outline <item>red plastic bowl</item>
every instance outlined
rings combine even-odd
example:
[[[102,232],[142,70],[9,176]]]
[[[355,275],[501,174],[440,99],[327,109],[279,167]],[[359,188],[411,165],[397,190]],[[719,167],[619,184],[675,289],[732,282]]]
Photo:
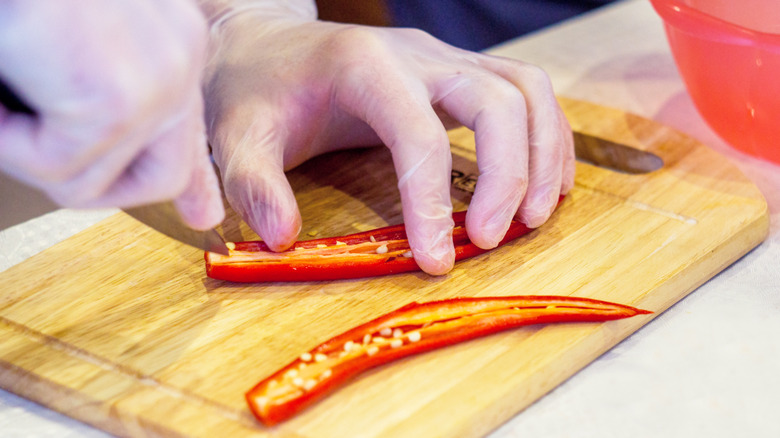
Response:
[[[780,163],[780,0],[650,0],[658,14],[662,17],[670,46],[679,70],[696,107],[710,126],[724,139],[734,147],[754,156]]]

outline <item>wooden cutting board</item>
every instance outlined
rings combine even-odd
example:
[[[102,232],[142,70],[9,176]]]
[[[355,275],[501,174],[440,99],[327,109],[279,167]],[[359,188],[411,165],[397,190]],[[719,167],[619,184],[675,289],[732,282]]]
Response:
[[[611,322],[526,327],[417,356],[373,370],[285,424],[268,429],[253,421],[242,396],[252,385],[304,351],[345,330],[415,300],[423,301],[459,296],[550,294],[583,296],[634,305],[660,313],[762,241],[768,230],[767,206],[760,192],[731,163],[692,139],[649,120],[583,102],[560,99],[574,129],[658,153],[665,161],[663,169],[643,175],[622,174],[578,162],[577,184],[551,220],[535,232],[490,253],[459,263],[449,275],[437,277],[414,273],[371,279],[322,283],[235,285],[205,277],[202,253],[171,240],[120,213],[0,274],[0,387],[117,435],[160,436],[410,437],[464,437],[484,435],[540,397],[647,322],[655,315]],[[289,174],[305,219],[301,239],[345,234],[402,221],[392,166],[385,148],[330,154],[308,162]],[[476,175],[472,135],[466,130],[453,131],[453,197],[457,210],[466,206]],[[255,237],[233,214],[222,228],[229,241]]]

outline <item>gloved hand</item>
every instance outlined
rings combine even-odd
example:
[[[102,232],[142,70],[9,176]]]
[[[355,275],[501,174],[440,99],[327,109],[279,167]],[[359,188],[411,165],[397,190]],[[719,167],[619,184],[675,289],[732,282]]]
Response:
[[[130,206],[175,198],[175,202],[185,221],[195,228],[207,228],[219,223],[224,215],[217,179],[209,158],[203,121],[203,105],[200,84],[206,52],[207,30],[203,16],[191,0],[20,0],[0,3],[0,77],[36,114],[13,113],[0,105],[0,169],[18,179],[41,189],[60,205],[71,207]]]
[[[301,220],[293,194],[283,172],[316,155],[335,149],[383,143],[391,150],[403,206],[403,213],[413,254],[421,268],[431,274],[444,274],[452,268],[454,259],[450,194],[451,156],[446,129],[462,124],[475,131],[480,175],[466,221],[469,237],[480,247],[488,249],[497,246],[515,215],[532,228],[541,225],[553,211],[559,195],[573,186],[574,158],[571,130],[556,101],[548,77],[540,69],[521,62],[455,49],[418,30],[363,27],[316,21],[311,7],[296,13],[262,0],[237,2],[241,7],[221,9],[230,0],[209,1],[212,39],[205,81],[206,119],[214,157],[220,169],[229,202],[275,251],[289,247],[299,234]]]

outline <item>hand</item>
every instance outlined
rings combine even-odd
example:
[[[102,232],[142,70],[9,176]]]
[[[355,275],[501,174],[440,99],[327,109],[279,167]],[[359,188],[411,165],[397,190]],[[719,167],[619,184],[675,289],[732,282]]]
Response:
[[[207,42],[205,19],[191,0],[41,0],[3,2],[0,6],[0,78],[35,111],[34,115],[11,112],[0,105],[0,170],[42,190],[60,205],[71,207],[130,206],[175,198],[175,202],[185,221],[195,228],[207,228],[219,223],[224,215],[217,179],[209,158],[203,121],[203,106],[200,86]]]
[[[245,11],[223,21],[212,33],[215,37],[205,83],[209,134],[229,202],[274,250],[283,250],[293,243],[300,230],[301,220],[293,194],[283,172],[316,155],[335,149],[384,143],[392,152],[409,240],[417,263],[429,274],[443,274],[451,269],[454,261],[450,192],[451,155],[446,129],[461,124],[475,130],[480,177],[465,221],[470,238],[483,249],[497,246],[515,214],[529,226],[540,226],[552,213],[559,195],[573,186],[574,154],[570,128],[557,103],[547,76],[539,69],[521,62],[458,50],[416,30],[361,27],[301,19],[262,16],[262,12]]]

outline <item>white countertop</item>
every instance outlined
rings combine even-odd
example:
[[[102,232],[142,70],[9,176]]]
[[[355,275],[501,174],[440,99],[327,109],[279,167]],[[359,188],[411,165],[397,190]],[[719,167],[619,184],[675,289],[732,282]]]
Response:
[[[551,75],[557,94],[618,108],[661,122],[691,135],[728,157],[754,181],[768,200],[771,217],[770,237],[760,246],[491,434],[491,438],[521,437],[733,437],[737,436],[780,437],[780,378],[776,375],[780,369],[780,303],[780,167],[734,152],[710,130],[696,112],[679,77],[665,39],[661,22],[647,0],[626,0],[499,47],[492,52],[540,65]],[[112,214],[113,210],[89,211],[60,210],[0,232],[0,272]],[[106,434],[4,391],[0,390],[0,437],[102,437]]]

